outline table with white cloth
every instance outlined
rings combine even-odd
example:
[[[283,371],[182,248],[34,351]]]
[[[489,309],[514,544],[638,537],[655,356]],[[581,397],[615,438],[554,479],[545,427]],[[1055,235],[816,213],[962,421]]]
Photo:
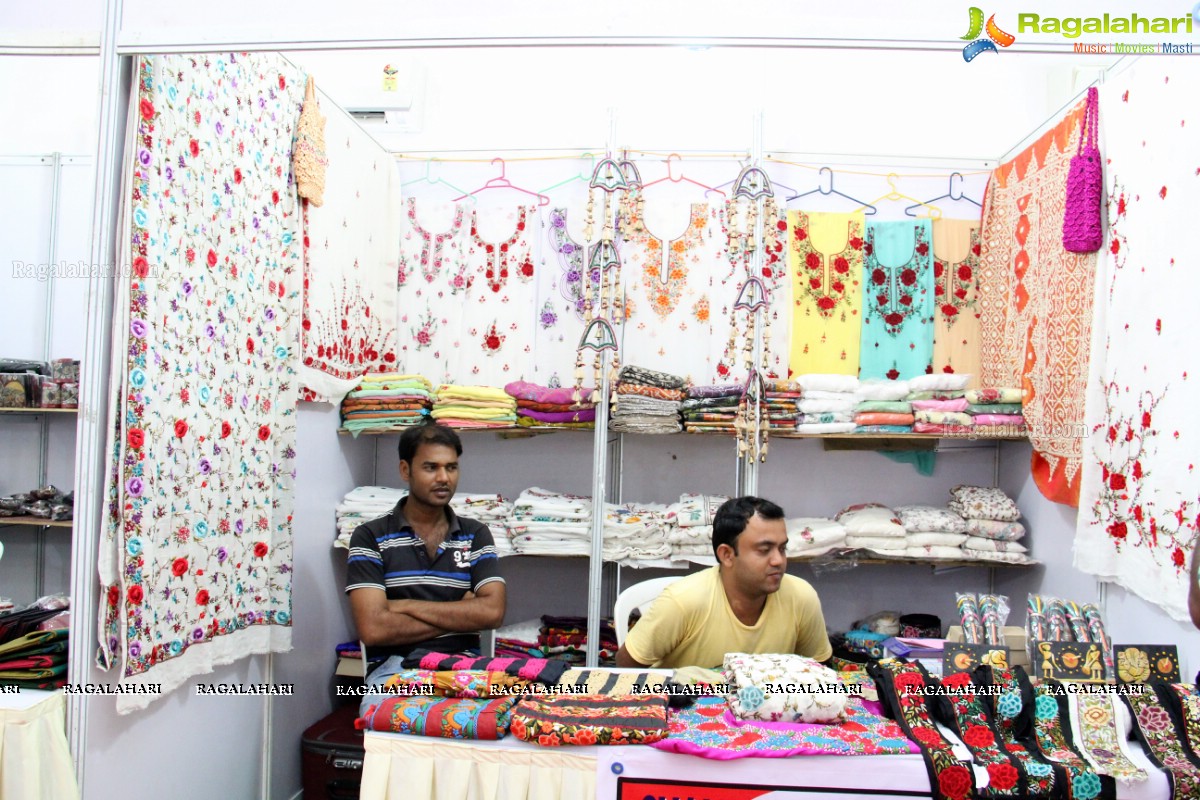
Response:
[[[867,798],[880,799],[930,797],[928,774],[920,755],[853,756],[807,755],[784,758],[749,758],[717,760],[665,752],[646,746],[543,747],[510,737],[497,741],[467,741],[367,731],[361,800],[643,800],[647,797],[703,797],[713,800],[740,800],[769,793],[771,799],[794,797],[809,800]],[[1117,785],[1117,800],[1169,800],[1166,774],[1152,766],[1140,747],[1131,747],[1133,760],[1149,772],[1148,781]]]
[[[65,732],[66,705],[64,692],[22,689],[18,693],[0,694],[0,800],[73,800],[79,796],[74,767]]]

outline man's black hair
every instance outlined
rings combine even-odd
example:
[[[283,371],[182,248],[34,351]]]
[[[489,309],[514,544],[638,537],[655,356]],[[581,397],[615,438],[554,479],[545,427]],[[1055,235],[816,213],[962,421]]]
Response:
[[[461,439],[453,429],[436,423],[428,423],[406,429],[401,435],[398,447],[399,459],[411,465],[421,444],[432,444],[443,445],[453,448],[459,457],[463,451]]]
[[[767,520],[784,519],[784,511],[780,506],[768,500],[752,496],[744,496],[727,500],[716,511],[713,522],[712,546],[715,554],[719,545],[728,544],[737,553],[737,538],[745,529],[751,517],[757,515]]]

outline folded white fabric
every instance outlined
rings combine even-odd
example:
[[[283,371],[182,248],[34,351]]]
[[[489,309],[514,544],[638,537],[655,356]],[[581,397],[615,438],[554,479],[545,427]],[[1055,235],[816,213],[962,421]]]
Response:
[[[1009,553],[975,550],[968,550],[964,549],[964,553],[967,558],[978,561],[989,561],[1001,563],[1028,565],[1037,564],[1038,562],[1027,555],[1022,553]]]
[[[843,721],[848,694],[842,687],[836,672],[809,658],[792,654],[758,654],[730,653],[725,656],[723,669],[730,682],[732,691],[725,697],[730,709],[737,719],[777,722],[828,723]]]
[[[907,546],[912,547],[932,546],[943,547],[961,547],[968,539],[967,534],[930,531],[926,532],[917,531],[908,533],[905,538]]]
[[[966,522],[962,517],[947,508],[928,505],[913,504],[909,505],[897,506],[894,510],[904,528],[910,532],[931,532],[966,533]]]
[[[960,485],[951,489],[952,500],[949,507],[965,518],[985,519],[1007,521],[1017,521],[1021,514],[1014,501],[998,488],[967,485]]]
[[[845,543],[848,548],[859,548],[882,552],[902,551],[906,549],[906,539],[903,535],[898,537],[890,536],[859,536],[847,535]]]
[[[697,544],[711,548],[712,526],[693,526],[685,527],[671,526],[667,533],[667,540],[672,544]]]
[[[931,545],[911,546],[904,550],[905,557],[938,560],[964,560],[964,551],[958,547]]]
[[[856,392],[863,400],[880,401],[900,401],[905,399],[910,391],[909,382],[902,380],[893,381],[881,380],[867,380],[860,382]]]
[[[965,390],[972,376],[964,373],[933,373],[925,375],[921,375],[908,379],[908,387],[910,392]]]
[[[394,506],[397,502],[408,494],[407,489],[377,486],[361,486],[352,490],[345,495],[343,502],[348,503],[382,503]]]
[[[860,401],[852,395],[847,395],[842,398],[836,399],[814,398],[816,399],[802,398],[797,403],[797,412],[803,414],[826,413],[852,413]]]
[[[1024,537],[1026,533],[1024,526],[1019,522],[1010,522],[997,520],[967,519],[967,534],[974,536],[1000,540],[1015,541]]]
[[[967,538],[962,547],[967,550],[1009,553],[1028,553],[1028,548],[1023,545],[1013,541],[1006,541],[972,536]]]
[[[863,399],[857,391],[851,392],[824,391],[818,390],[812,391],[805,390],[800,399],[823,400],[836,400],[838,401],[853,398],[860,403]]]
[[[859,384],[858,378],[854,376],[841,374],[823,374],[815,373],[802,375],[792,378],[795,382],[800,384],[805,394],[811,391],[840,392],[854,392]]]
[[[853,423],[854,419],[854,412],[815,412],[813,413],[801,413],[796,416],[796,420],[797,426],[804,424],[824,424]]]
[[[787,552],[788,556],[813,556],[827,552],[835,547],[844,546],[846,538],[846,528],[836,521],[823,518],[794,518],[785,520],[788,537]]]
[[[720,506],[730,498],[724,496],[684,493],[680,497],[677,507],[673,506],[675,513],[676,524],[681,527],[704,526],[711,526],[715,513]]]
[[[892,509],[877,503],[864,503],[849,506],[838,513],[835,518],[845,527],[848,536],[895,537],[903,538],[906,532],[905,528]]]
[[[851,433],[856,429],[857,425],[853,422],[847,422],[845,423],[809,423],[799,424],[795,426],[795,432],[807,434],[828,434]]]

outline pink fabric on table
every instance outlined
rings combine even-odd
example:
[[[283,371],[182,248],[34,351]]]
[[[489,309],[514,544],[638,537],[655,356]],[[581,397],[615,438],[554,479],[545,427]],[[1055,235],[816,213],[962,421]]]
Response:
[[[576,403],[574,387],[556,388],[550,388],[524,381],[509,382],[504,387],[504,392],[515,398],[544,403],[568,405]],[[586,402],[594,390],[590,387],[583,387],[580,391],[581,402]]]
[[[1024,415],[988,414],[974,415],[974,420],[976,425],[1015,425],[1019,426],[1024,425]]]
[[[916,400],[911,403],[914,410],[928,410],[954,412],[966,412],[970,403],[964,398],[957,399],[943,400]]]

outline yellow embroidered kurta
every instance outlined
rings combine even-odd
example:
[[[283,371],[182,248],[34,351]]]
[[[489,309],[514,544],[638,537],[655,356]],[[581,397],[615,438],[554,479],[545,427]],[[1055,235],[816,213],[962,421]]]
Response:
[[[937,219],[933,223],[935,305],[933,367],[935,373],[966,373],[972,376],[969,387],[980,387],[981,358],[979,309],[977,305],[979,258],[981,248],[978,220]]]
[[[810,213],[800,211],[789,211],[788,259],[793,291],[790,360],[790,374],[821,373],[858,375],[862,316],[862,270],[864,217],[860,214]]]

